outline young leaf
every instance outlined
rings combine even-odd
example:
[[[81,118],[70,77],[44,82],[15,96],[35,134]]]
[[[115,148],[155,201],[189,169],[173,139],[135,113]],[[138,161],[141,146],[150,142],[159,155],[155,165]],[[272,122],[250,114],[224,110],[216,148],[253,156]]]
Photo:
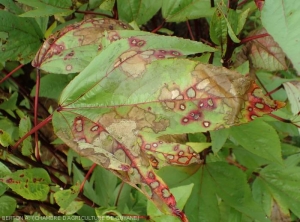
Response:
[[[56,202],[60,207],[60,211],[66,209],[75,199],[78,196],[79,192],[79,185],[77,184],[68,189],[64,190],[60,190],[55,193],[54,192],[54,197]]]
[[[263,8],[261,17],[263,26],[264,26],[269,34],[270,34],[283,50],[288,57],[292,62],[299,75],[300,71],[300,63],[298,54],[300,50],[300,46],[298,38],[300,31],[298,25],[296,21],[300,19],[300,11],[298,10],[300,7],[300,1],[296,0],[288,0],[276,1],[266,1]]]

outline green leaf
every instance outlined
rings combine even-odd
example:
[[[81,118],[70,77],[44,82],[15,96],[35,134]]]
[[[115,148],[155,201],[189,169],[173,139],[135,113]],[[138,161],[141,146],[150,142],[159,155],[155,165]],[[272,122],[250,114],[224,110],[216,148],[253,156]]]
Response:
[[[164,0],[162,6],[162,14],[164,18],[165,18],[167,22],[180,22],[192,19],[196,19],[199,18],[212,16],[214,12],[214,8],[211,8],[211,4],[210,0]]]
[[[54,198],[56,202],[60,207],[59,212],[68,215],[76,213],[83,205],[85,203],[82,201],[75,200],[79,193],[79,184],[73,185],[70,189],[57,191],[54,195]]]
[[[54,194],[54,198],[56,202],[60,207],[60,211],[66,209],[75,199],[78,196],[79,192],[79,185],[77,184],[68,189],[64,190],[60,190],[55,193]]]
[[[247,9],[243,11],[238,14],[238,22],[237,26],[235,30],[235,34],[238,35],[242,30],[246,22],[248,15],[250,11],[250,8],[247,8]]]
[[[98,166],[94,169],[94,170],[93,174],[95,187],[95,191],[99,200],[100,205],[106,207],[108,207],[114,198],[112,194],[116,188],[117,184],[117,177],[113,174],[107,170]]]
[[[0,178],[4,177],[9,174],[11,173],[10,169],[5,165],[1,162],[0,163]],[[0,196],[5,193],[5,192],[7,189],[7,185],[2,182],[0,182]],[[1,212],[0,214],[1,216]]]
[[[270,211],[270,194],[272,196],[283,210],[283,212],[286,211],[285,208],[289,208],[295,215],[300,216],[300,205],[299,201],[300,197],[299,187],[300,177],[300,171],[299,167],[294,164],[288,165],[290,159],[285,160],[286,166],[271,164],[261,170],[260,175],[254,182],[253,187],[253,191],[257,200],[266,202],[265,209],[267,212]],[[263,200],[261,195],[265,195],[265,193],[269,193],[269,199],[266,195]],[[299,159],[299,155],[294,155],[295,159]],[[293,156],[290,157],[293,158]]]
[[[29,0],[31,1],[23,0],[16,0],[20,3],[28,5],[37,9],[26,12],[20,15],[22,17],[44,17],[54,15],[66,16],[69,15],[75,11],[71,9],[72,7],[72,1],[70,0]]]
[[[0,196],[0,217],[3,217],[12,215],[16,209],[17,205],[17,203],[15,199],[11,197],[7,196]]]
[[[230,136],[232,136],[235,141],[249,151],[255,154],[268,160],[277,162],[278,163],[282,163],[281,152],[280,141],[277,133],[274,128],[269,125],[261,120],[256,120],[246,125],[243,125],[230,128]]]
[[[26,117],[28,116],[23,116],[25,117],[21,118],[19,126],[19,136],[21,137],[25,135],[31,128],[31,123],[30,118]],[[22,142],[22,146],[21,151],[24,156],[30,156],[33,152],[33,150],[31,142],[31,138],[29,137]]]
[[[229,135],[229,130],[227,129],[222,129],[215,131],[211,131],[210,134],[212,142],[212,149],[215,154],[222,148],[226,141]]]
[[[0,10],[0,33],[2,33],[0,48],[1,48],[0,61],[5,61],[9,60],[12,61],[16,60],[21,62],[21,63],[25,64],[32,60],[36,52],[41,44],[40,41],[43,37],[43,35],[38,25],[34,19],[28,18],[22,18],[12,14],[6,11]]]
[[[118,10],[118,14],[120,19],[129,23],[135,20],[138,25],[143,25],[155,15],[161,7],[162,3],[161,1],[143,0],[127,0],[129,1],[118,0],[117,3]]]
[[[16,92],[12,94],[9,99],[0,104],[0,109],[9,110],[13,110],[17,109],[16,102],[17,104],[18,94],[17,92]]]
[[[283,83],[285,89],[289,100],[291,105],[291,110],[294,116],[299,115],[300,109],[300,91],[299,93],[300,82],[294,82],[294,85],[293,82],[285,82],[287,83]]]
[[[218,8],[217,8],[214,13],[210,22],[210,36],[211,40],[217,45],[220,45],[222,49],[222,54],[225,54],[227,46],[227,32],[228,26],[227,28],[227,23],[220,9]]]
[[[44,200],[46,199],[50,189],[49,185],[51,181],[49,176],[47,172],[43,169],[39,168],[32,168],[34,169],[19,170],[11,174],[6,176],[1,179],[0,180],[2,182],[9,186],[12,190],[23,197],[23,198],[31,200]]]
[[[75,75],[61,75],[53,74],[50,74],[43,76],[40,81],[40,89],[39,96],[42,97],[58,100],[59,97],[62,91],[65,87],[72,79]],[[31,91],[31,96],[33,96],[35,95],[36,87],[35,85]]]
[[[8,132],[4,131],[1,128],[0,131],[0,144],[4,147],[8,147],[8,146],[13,144],[13,141],[10,134]]]
[[[298,54],[300,50],[300,44],[298,44],[298,37],[300,33],[297,22],[300,18],[300,1],[296,0],[286,0],[278,1],[274,0],[270,0],[265,2],[262,12],[262,16],[261,17],[263,26],[265,27],[268,32],[280,46],[288,57],[292,62],[299,75],[300,71],[300,63]]]

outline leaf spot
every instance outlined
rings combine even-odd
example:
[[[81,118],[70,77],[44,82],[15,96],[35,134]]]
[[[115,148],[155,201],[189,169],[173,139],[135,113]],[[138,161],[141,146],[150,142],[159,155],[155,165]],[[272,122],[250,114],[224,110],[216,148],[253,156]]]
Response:
[[[72,65],[67,65],[66,68],[67,71],[71,71],[72,69]]]
[[[159,185],[160,185],[158,181],[153,181],[155,182],[151,182],[150,185],[152,189],[157,189],[155,188],[159,187]]]
[[[203,121],[203,126],[205,127],[209,127],[211,123],[208,121]]]
[[[186,95],[190,98],[192,98],[196,97],[196,92],[192,87],[188,89],[186,93],[188,94]]]
[[[165,198],[169,198],[171,195],[170,191],[168,189],[164,188],[163,190],[162,188],[162,196]]]

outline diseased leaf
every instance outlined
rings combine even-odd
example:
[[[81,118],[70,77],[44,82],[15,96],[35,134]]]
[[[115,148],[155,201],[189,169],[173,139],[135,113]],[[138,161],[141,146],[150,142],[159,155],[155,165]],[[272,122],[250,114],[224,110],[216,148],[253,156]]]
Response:
[[[72,0],[29,0],[31,1],[25,0],[16,0],[20,3],[28,5],[33,7],[37,9],[29,11],[28,11],[20,15],[22,17],[44,17],[53,15],[57,15],[66,16],[71,14],[71,13],[75,11],[71,9],[72,7]]]
[[[287,69],[287,65],[285,59],[285,54],[279,46],[274,40],[271,35],[263,37],[257,38],[249,42],[244,46],[242,50],[237,56],[238,64],[243,64],[248,58],[254,68],[267,70],[270,71],[275,71]],[[266,29],[261,29],[251,32],[248,37],[258,36],[266,33]]]
[[[196,43],[171,37],[157,36],[138,36],[117,41],[110,44],[64,89],[59,102],[60,106],[53,116],[53,123],[56,134],[75,151],[114,173],[124,181],[139,190],[163,212],[180,218],[186,222],[186,216],[178,208],[174,197],[165,183],[155,173],[154,169],[166,164],[179,165],[184,166],[193,163],[201,163],[199,156],[189,145],[171,140],[167,135],[203,132],[218,129],[248,122],[256,117],[280,108],[283,104],[265,97],[262,92],[250,77],[246,77],[236,72],[186,59],[171,58],[194,53],[202,48],[195,49]]]
[[[214,12],[214,8],[211,8],[211,4],[210,0],[164,0],[162,6],[162,14],[164,18],[165,18],[167,22],[180,22],[193,19],[212,16]]]
[[[31,200],[45,200],[47,197],[49,190],[50,190],[49,185],[51,181],[49,176],[47,172],[43,169],[39,168],[32,168],[34,169],[19,170],[15,172],[0,179],[0,181],[4,183],[9,186],[12,190],[23,197],[23,198]]]
[[[106,18],[91,18],[78,23],[72,24],[65,27],[61,30],[51,35],[44,43],[36,55],[35,59],[32,62],[32,66],[39,68],[51,73],[63,74],[81,72],[89,63],[102,49],[101,42],[104,35],[104,31],[108,30],[131,29],[128,25],[120,21]],[[107,37],[112,41],[118,40],[120,38],[118,33],[113,32]]]
[[[31,18],[22,18],[1,9],[0,14],[0,47],[1,51],[0,56],[0,61],[4,62],[8,60],[13,61],[19,61],[24,64],[25,64],[31,61],[41,44],[41,39],[43,38],[43,34],[35,20]]]
[[[281,1],[271,0],[266,1],[262,10],[262,15],[261,17],[263,26],[265,27],[267,31],[274,39],[279,45],[288,57],[292,62],[299,75],[300,72],[300,59],[299,55],[300,47],[299,40],[300,30],[297,22],[300,18],[300,1],[296,0],[283,0]]]
[[[133,21],[134,21],[139,25],[143,25],[155,15],[161,7],[163,1],[143,0],[129,0],[125,1],[121,0],[118,0],[117,3],[119,18],[121,20],[125,21],[129,23]]]

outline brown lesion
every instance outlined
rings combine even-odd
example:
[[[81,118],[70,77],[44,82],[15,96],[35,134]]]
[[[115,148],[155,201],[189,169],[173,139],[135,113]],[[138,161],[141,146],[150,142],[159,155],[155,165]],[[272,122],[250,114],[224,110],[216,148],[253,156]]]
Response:
[[[128,113],[128,118],[136,122],[137,126],[137,129],[140,130],[144,128],[150,128],[156,133],[166,130],[166,128],[170,125],[169,120],[165,119],[161,119],[158,121],[156,120],[156,116],[152,113],[138,107],[133,107]]]
[[[211,65],[205,64],[197,64],[194,70],[191,74],[194,78],[196,83],[195,87],[197,90],[198,97],[213,97],[219,99],[220,102],[216,105],[220,106],[218,110],[225,115],[224,119],[228,125],[237,124],[240,120],[242,118],[241,114],[241,110],[245,108],[245,103],[248,99],[247,91],[249,90],[253,81],[250,77],[242,75],[234,71],[227,69],[223,67],[216,67]]]

